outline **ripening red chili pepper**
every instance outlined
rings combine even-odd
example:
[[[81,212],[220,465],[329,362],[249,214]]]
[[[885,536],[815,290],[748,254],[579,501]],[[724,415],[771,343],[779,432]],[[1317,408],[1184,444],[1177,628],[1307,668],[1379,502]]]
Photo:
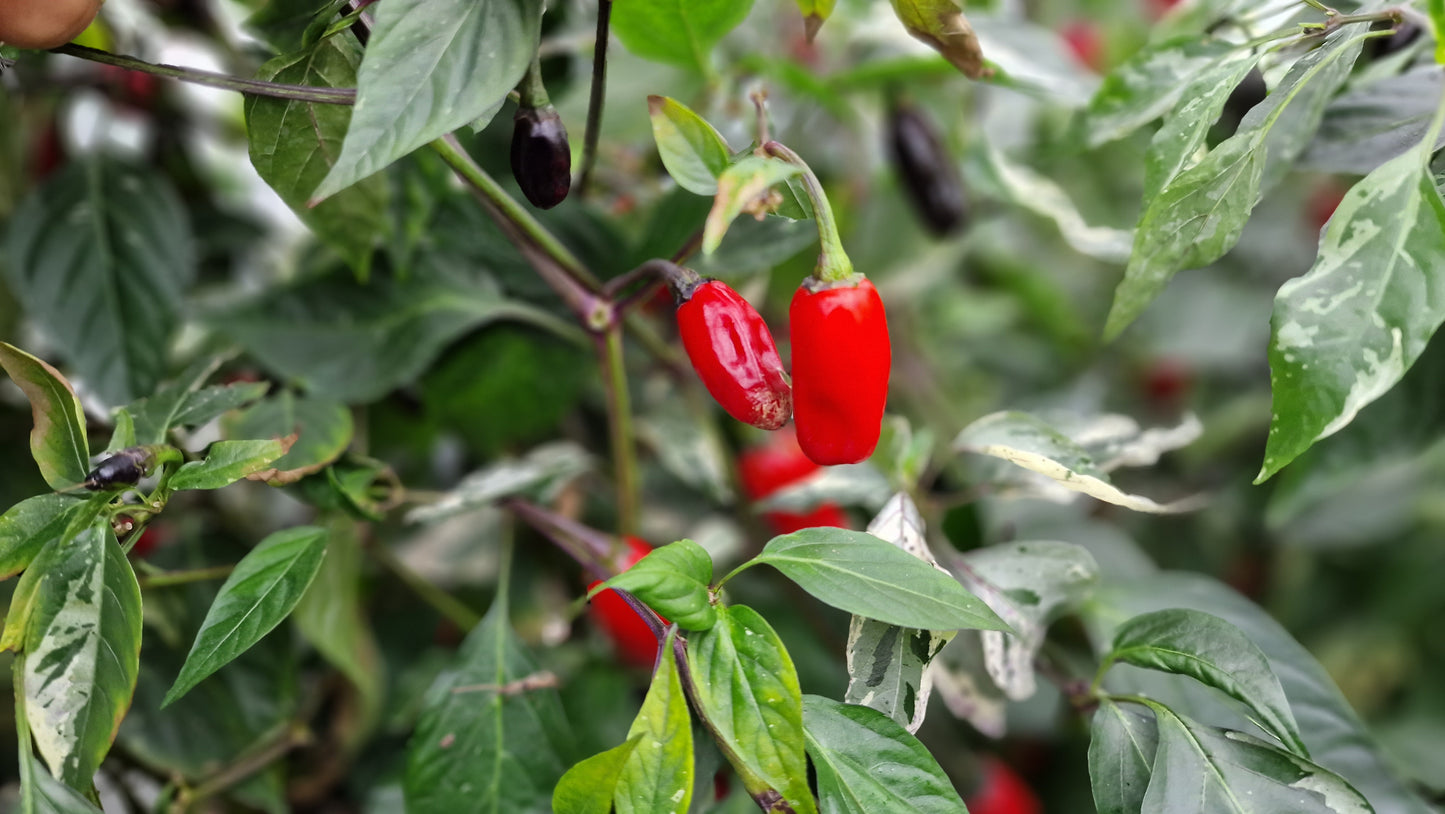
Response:
[[[922,111],[908,103],[898,103],[893,108],[889,122],[889,147],[907,199],[932,234],[941,238],[952,234],[966,223],[968,211],[962,179],[955,161],[945,147],[933,123]]]
[[[977,790],[966,799],[966,806],[970,814],[1042,814],[1042,805],[1030,787],[1004,763],[994,758],[985,758],[982,767],[982,778]]]
[[[538,107],[521,107],[516,114],[510,156],[513,175],[528,201],[538,208],[549,209],[564,201],[570,189],[571,175],[571,150],[566,130],[555,108],[549,104]]]
[[[762,429],[773,430],[782,427],[791,417],[792,394],[773,338],[761,315],[743,298],[726,284],[716,280],[704,280],[690,285],[686,282],[675,285],[681,303],[677,310],[677,322],[684,347],[695,370],[713,398],[734,418]]]
[[[739,457],[739,474],[743,489],[750,499],[759,500],[802,480],[819,470],[819,466],[802,453],[794,432],[785,430],[775,436],[765,445],[745,450]],[[831,502],[825,502],[806,513],[771,511],[764,513],[764,518],[776,534],[787,534],[802,529],[822,526],[845,528],[849,527],[847,516],[841,507]]]
[[[813,461],[821,465],[855,464],[869,457],[877,445],[888,392],[891,353],[884,305],[875,287],[867,278],[856,275],[838,282],[821,282],[815,277],[807,278],[794,296],[790,309],[795,421],[800,448]]]
[[[639,667],[652,668],[655,663],[658,647],[657,639],[651,628],[615,590],[608,589],[599,593],[591,599],[588,610],[589,617],[613,642],[624,661]],[[637,537],[626,537],[627,551],[625,555],[625,570],[638,562],[653,550],[652,546]],[[595,581],[588,585],[589,591],[601,582]]]

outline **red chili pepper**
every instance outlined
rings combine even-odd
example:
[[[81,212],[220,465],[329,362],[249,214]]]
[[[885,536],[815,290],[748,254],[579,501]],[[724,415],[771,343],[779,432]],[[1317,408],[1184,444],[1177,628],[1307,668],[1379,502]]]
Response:
[[[613,642],[624,661],[639,667],[652,668],[656,660],[658,644],[655,634],[642,618],[615,590],[607,589],[593,597],[588,608],[589,617]],[[638,562],[653,550],[652,546],[637,537],[626,537],[627,548],[624,571]],[[589,591],[601,582],[595,581],[588,586]]]
[[[890,346],[884,306],[874,285],[861,275],[838,283],[820,283],[814,278],[806,279],[793,298],[790,309],[795,421],[799,444],[808,458],[822,466],[855,463],[870,457],[878,442],[887,395],[891,363]]]
[[[683,344],[695,370],[713,398],[734,418],[762,429],[776,430],[788,422],[792,408],[792,394],[773,338],[761,315],[744,299],[726,284],[716,280],[706,280],[688,289],[685,284],[678,289],[682,301],[677,310],[677,320]]]
[[[966,806],[970,814],[1041,814],[1042,806],[1037,797],[1027,784],[1004,763],[994,758],[985,758],[983,765],[982,779],[977,789],[966,801]]]
[[[785,430],[766,445],[745,450],[739,457],[739,473],[743,489],[750,499],[759,500],[801,480],[818,471],[819,466],[804,455],[798,444],[795,433]],[[824,502],[808,513],[773,511],[764,513],[764,518],[777,535],[786,534],[802,529],[822,526],[848,528],[850,523],[843,509],[835,503]]]

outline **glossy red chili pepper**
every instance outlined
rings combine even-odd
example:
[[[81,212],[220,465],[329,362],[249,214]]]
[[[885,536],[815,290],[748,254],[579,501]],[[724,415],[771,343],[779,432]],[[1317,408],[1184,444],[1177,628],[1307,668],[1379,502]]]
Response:
[[[994,758],[986,758],[983,763],[982,779],[977,789],[966,801],[966,806],[970,814],[1042,814],[1042,805],[1030,787],[1004,763]]]
[[[655,664],[658,647],[657,639],[651,628],[633,608],[614,590],[608,589],[593,597],[588,608],[589,617],[613,642],[624,661],[639,667],[652,668]],[[624,571],[653,551],[652,546],[637,537],[628,537]],[[588,586],[589,591],[601,582],[595,581]]]
[[[776,435],[768,444],[746,450],[739,456],[739,473],[743,489],[750,499],[759,500],[802,480],[819,470],[819,466],[803,454],[793,431],[784,431]],[[826,502],[805,513],[778,511],[765,512],[763,516],[776,535],[786,534],[802,529],[822,526],[845,528],[849,527],[847,515],[836,503]]]
[[[813,278],[804,281],[791,302],[790,313],[795,419],[799,444],[809,459],[823,466],[861,462],[871,455],[879,440],[891,366],[891,353],[884,306],[874,285],[860,276],[839,283],[819,283]]]
[[[680,296],[687,298],[676,309],[679,332],[692,365],[710,394],[733,418],[763,429],[772,430],[782,427],[791,418],[792,394],[773,338],[761,315],[743,298],[726,284],[716,280],[706,280],[688,290],[680,289]]]
[[[570,189],[571,173],[571,152],[566,130],[556,110],[550,105],[534,108],[522,107],[516,112],[510,157],[513,175],[528,201],[538,208],[549,209],[564,201]]]

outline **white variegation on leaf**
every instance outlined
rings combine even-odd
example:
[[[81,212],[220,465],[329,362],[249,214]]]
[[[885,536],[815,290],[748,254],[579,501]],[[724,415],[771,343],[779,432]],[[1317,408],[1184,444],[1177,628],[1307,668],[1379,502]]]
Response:
[[[1006,698],[987,675],[979,637],[964,633],[929,666],[930,679],[949,712],[955,717],[968,723],[983,735],[997,740],[1006,734]]]
[[[868,706],[885,714],[914,733],[923,723],[932,689],[932,675],[928,665],[958,631],[934,631],[900,627],[854,615],[851,621],[846,653],[849,681],[844,700],[848,703]],[[898,547],[944,572],[926,543],[924,522],[913,500],[905,492],[894,495],[867,528],[867,532]]]
[[[592,461],[585,451],[572,442],[554,442],[537,447],[521,458],[506,458],[470,474],[438,501],[415,509],[407,514],[406,521],[413,523],[432,523],[489,506],[499,499],[534,490],[549,494],[592,468]]]
[[[1031,415],[1020,412],[997,412],[979,419],[962,430],[954,443],[954,450],[985,455],[1010,462],[1049,479],[1060,487],[1136,511],[1151,513],[1174,513],[1194,510],[1203,506],[1203,500],[1197,496],[1162,504],[1147,498],[1123,492],[1109,481],[1106,470],[1100,466],[1086,448],[1053,426]],[[1152,447],[1159,451],[1166,442],[1172,443],[1189,436],[1188,432],[1174,432],[1136,442],[1131,452],[1123,457],[1147,457],[1144,452]],[[1111,452],[1111,458],[1119,458],[1123,452]]]
[[[875,510],[882,508],[894,494],[887,478],[869,463],[825,467],[805,479],[776,492],[756,504],[759,510],[808,511],[825,502],[860,506]]]
[[[1134,237],[1131,230],[1091,225],[1085,221],[1074,202],[1060,186],[1050,179],[1023,165],[1012,163],[998,150],[988,146],[985,155],[987,171],[1012,202],[1054,222],[1067,243],[1081,254],[1110,263],[1125,263],[1129,258]]]

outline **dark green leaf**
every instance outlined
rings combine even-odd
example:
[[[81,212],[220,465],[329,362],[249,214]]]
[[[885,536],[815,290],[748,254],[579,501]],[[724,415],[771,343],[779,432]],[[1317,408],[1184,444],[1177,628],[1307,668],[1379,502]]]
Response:
[[[663,617],[690,631],[702,631],[712,627],[716,619],[716,611],[710,600],[709,588],[713,574],[713,563],[707,551],[691,540],[685,539],[656,548],[626,571],[606,582],[608,586],[629,591]]]
[[[951,782],[925,746],[893,720],[875,710],[811,695],[804,697],[805,732],[809,754],[817,771],[820,808],[826,814],[876,814],[880,812],[916,812],[920,814],[967,814],[967,809]]]
[[[271,440],[217,441],[208,448],[204,460],[188,462],[177,469],[168,482],[170,488],[177,490],[206,489],[218,489],[263,470],[287,453],[295,439],[288,438]]]
[[[1200,162],[1176,175],[1149,203],[1136,227],[1133,254],[1118,289],[1105,328],[1105,337],[1114,338],[1140,314],[1178,271],[1203,267],[1219,259],[1237,243],[1251,212],[1265,191],[1284,174],[1315,133],[1329,99],[1348,78],[1362,41],[1346,30],[1299,60],[1276,90],[1246,115],[1236,134],[1216,147]]]
[[[11,507],[0,518],[0,579],[6,579],[26,569],[46,544],[63,536],[67,527],[87,503],[65,495],[49,494],[27,499]]]
[[[481,325],[500,320],[513,320],[562,331],[555,319],[531,306],[507,299],[493,282],[470,268],[470,280],[416,272],[404,279],[389,276],[362,284],[340,269],[268,292],[249,303],[211,317],[208,323],[245,346],[266,367],[314,392],[345,403],[371,402],[418,377],[450,342]]]
[[[1445,79],[1436,67],[1412,70],[1404,75],[1391,76],[1353,88],[1329,103],[1317,134],[1301,158],[1300,165],[1307,169],[1355,175],[1368,174],[1384,163],[1417,147],[1424,138],[1445,86]],[[1436,136],[1436,147],[1445,145],[1445,133]]]
[[[162,705],[166,706],[256,643],[290,614],[318,571],[327,546],[327,532],[320,528],[304,526],[272,533],[241,560],[222,586],[172,687],[167,693]]]
[[[801,691],[795,667],[781,640],[762,616],[747,606],[720,606],[717,622],[709,631],[692,635],[687,643],[688,660],[696,686],[696,700],[722,750],[754,796],[772,789],[781,794],[797,814],[817,811],[807,784]]]
[[[277,395],[257,404],[222,425],[227,437],[239,439],[282,438],[295,434],[297,438],[285,455],[273,462],[270,469],[252,473],[251,478],[276,485],[295,482],[306,475],[316,472],[337,459],[351,443],[354,427],[350,411],[345,406],[329,401],[297,396],[290,391],[283,391]]]
[[[1125,135],[1168,112],[1182,95],[1187,84],[1198,74],[1240,46],[1221,40],[1191,34],[1185,36],[1147,45],[1124,63],[1113,69],[1093,97],[1083,114],[1080,129],[1090,147],[1096,147]]]
[[[507,814],[545,810],[553,788],[569,764],[569,729],[554,681],[538,667],[511,630],[503,602],[495,602],[484,620],[468,634],[454,665],[439,676],[427,694],[421,716],[408,747],[405,786],[406,811],[416,814],[454,814],[461,811]]]
[[[111,531],[108,518],[100,516],[71,540],[58,545],[39,578],[25,625],[24,689],[26,713],[38,750],[56,777],[74,789],[90,790],[94,774],[111,745],[135,689],[141,643],[141,597],[135,575]]]
[[[215,372],[222,361],[217,358],[205,357],[195,361],[173,379],[167,382],[152,394],[131,403],[127,408],[134,420],[137,443],[146,444],[166,443],[168,430],[175,424],[174,419],[195,391],[202,387]]]
[[[473,121],[496,106],[521,79],[538,47],[542,0],[419,0],[409,3],[378,6],[372,31],[357,77],[358,97],[339,157],[311,197],[322,200],[368,177],[410,152]]]
[[[1230,696],[1251,708],[1259,725],[1301,755],[1308,755],[1287,698],[1264,653],[1241,630],[1216,616],[1188,609],[1169,609],[1141,615],[1121,624],[1116,633],[1113,650],[1106,657],[1106,662],[1117,661],[1141,667],[1189,676]]]
[[[638,745],[624,761],[613,792],[616,814],[655,814],[666,811],[686,812],[690,806],[694,789],[694,757],[691,719],[675,659],[665,656],[658,660],[647,695],[627,735],[628,739],[639,738]],[[664,653],[672,654],[675,634],[675,628],[665,640]]]
[[[671,64],[706,74],[711,73],[711,51],[718,41],[746,18],[752,6],[752,0],[617,0],[613,9],[612,30],[630,51],[647,59]]]
[[[6,270],[28,316],[40,323],[55,340],[77,376],[109,403],[124,403],[152,391],[165,372],[167,344],[180,318],[181,296],[195,273],[196,259],[186,211],[165,177],[108,159],[96,158],[71,163],[53,175],[19,208],[9,227],[5,248]]]
[[[69,382],[48,364],[8,344],[0,342],[0,365],[30,401],[32,411],[31,452],[46,482],[54,489],[65,489],[83,482],[90,468],[88,463],[89,451],[83,410]]]
[[[618,746],[588,758],[574,765],[564,774],[554,790],[552,798],[552,809],[555,814],[609,814],[612,810],[614,793],[625,764],[644,735],[638,734]]]
[[[1445,318],[1445,301],[1437,293],[1438,258],[1445,254],[1445,206],[1427,164],[1435,140],[1433,131],[1425,143],[1377,168],[1348,192],[1322,232],[1317,260],[1310,272],[1283,285],[1276,296],[1269,355],[1274,402],[1264,462],[1256,482],[1265,480],[1318,441],[1346,427],[1362,409],[1392,388],[1422,353],[1428,341]]]
[[[1094,714],[1088,756],[1091,782],[1097,814],[1141,814],[1141,805],[1148,787],[1157,748],[1158,734],[1154,721],[1129,711],[1123,706],[1107,699],[1101,701]]]
[[[688,107],[670,98],[659,96],[649,96],[648,101],[654,139],[665,168],[676,183],[685,189],[700,195],[714,195],[717,190],[717,179],[730,163],[732,152],[723,137],[707,122]]]
[[[970,628],[1003,630],[1008,627],[983,603],[952,578],[893,545],[865,533],[842,529],[812,528],[772,539],[755,561],[774,566],[820,601],[854,614],[905,627],[936,630],[950,630]]]
[[[389,181],[385,175],[372,175],[313,207],[306,206],[309,196],[337,161],[352,113],[352,106],[247,96],[245,109],[251,161],[260,175],[321,239],[343,256],[354,269],[368,270],[373,247],[386,238]],[[327,37],[298,52],[273,59],[259,69],[258,80],[317,87],[344,88],[356,86],[356,70],[361,60],[361,50],[349,36]]]

